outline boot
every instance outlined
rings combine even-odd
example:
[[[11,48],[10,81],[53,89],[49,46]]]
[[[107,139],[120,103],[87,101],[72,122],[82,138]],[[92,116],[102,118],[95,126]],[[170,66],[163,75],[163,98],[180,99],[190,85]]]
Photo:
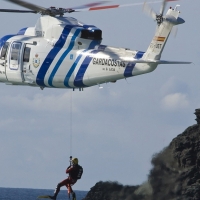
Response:
[[[76,200],[76,196],[75,192],[72,192],[72,200]]]
[[[54,196],[49,196],[50,199],[56,200],[56,197]]]
[[[49,196],[50,199],[56,200],[58,194],[60,190],[60,185],[58,184],[54,192],[54,195],[53,196]]]

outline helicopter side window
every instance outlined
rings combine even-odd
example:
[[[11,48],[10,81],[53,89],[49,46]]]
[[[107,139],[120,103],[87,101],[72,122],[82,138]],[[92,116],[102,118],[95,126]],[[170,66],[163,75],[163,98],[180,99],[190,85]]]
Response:
[[[11,56],[11,60],[13,60],[17,61],[19,57],[20,53],[21,45],[21,43],[13,43],[12,45]]]
[[[23,58],[23,62],[29,62],[30,54],[31,48],[27,47],[25,47],[24,52]]]
[[[8,42],[6,42],[2,48],[1,54],[0,57],[1,60],[5,60],[7,53],[8,48],[10,43]]]
[[[100,30],[89,30],[85,29],[81,31],[81,38],[95,40],[102,40],[102,31]]]

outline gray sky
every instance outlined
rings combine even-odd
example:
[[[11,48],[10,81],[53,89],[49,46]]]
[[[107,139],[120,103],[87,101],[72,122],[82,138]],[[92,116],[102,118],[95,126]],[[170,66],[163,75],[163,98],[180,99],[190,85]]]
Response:
[[[162,59],[195,62],[190,65],[160,65],[154,72],[120,81],[114,84],[106,84],[102,90],[95,86],[87,89],[83,92],[59,89],[46,89],[42,91],[38,88],[0,85],[0,180],[0,187],[44,188],[53,189],[58,182],[66,178],[65,169],[69,165],[70,147],[70,95],[72,95],[73,103],[73,143],[72,154],[78,158],[84,169],[83,177],[73,188],[77,190],[89,190],[96,182],[109,180],[131,185],[140,184],[146,180],[151,166],[150,162],[153,154],[162,150],[175,137],[189,126],[195,123],[194,110],[200,107],[200,49],[199,36],[200,28],[198,24],[200,0],[180,0],[182,1],[168,3],[168,7],[180,4],[181,17],[187,22],[179,26],[176,38],[171,35],[163,52]],[[146,51],[155,32],[156,23],[142,12],[142,6],[125,8],[102,11],[77,13],[70,15],[90,25],[95,25],[103,31],[103,44],[119,47],[125,47],[135,50]],[[1,22],[0,37],[9,34],[18,32],[19,29],[30,26],[34,26],[39,15],[29,14],[14,14],[0,13]],[[52,6],[63,7],[74,6],[91,2],[87,0],[74,0],[68,4],[63,0],[52,1],[36,0],[33,3],[46,7]],[[21,8],[7,2],[1,1],[1,8]],[[135,2],[144,2],[141,0],[117,0],[112,2],[123,4]],[[159,12],[160,4],[152,6],[155,10]]]

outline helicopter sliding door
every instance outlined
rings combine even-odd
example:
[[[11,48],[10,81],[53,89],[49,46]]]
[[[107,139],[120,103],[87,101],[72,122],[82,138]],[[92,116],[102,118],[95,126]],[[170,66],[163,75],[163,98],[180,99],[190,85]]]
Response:
[[[22,76],[21,61],[22,47],[22,43],[20,42],[13,42],[10,47],[10,49],[8,57],[8,65],[6,67],[6,74],[8,81],[14,84],[18,84],[22,83]]]
[[[32,84],[33,82],[33,73],[31,67],[30,55],[31,53],[31,45],[28,44],[24,44],[22,56],[22,78],[25,83]]]

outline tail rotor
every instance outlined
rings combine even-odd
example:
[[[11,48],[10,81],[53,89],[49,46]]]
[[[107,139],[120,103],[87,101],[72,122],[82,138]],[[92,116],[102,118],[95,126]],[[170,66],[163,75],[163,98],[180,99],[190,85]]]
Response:
[[[160,10],[160,13],[158,14],[145,2],[143,7],[143,11],[152,18],[156,21],[157,21],[157,25],[160,26],[160,25],[165,19],[163,16],[166,6],[167,2],[170,1],[177,1],[175,0],[163,0]]]
[[[148,2],[144,2],[143,9],[144,12],[149,16],[155,20],[156,20],[156,12],[149,6],[150,5],[146,3]]]

